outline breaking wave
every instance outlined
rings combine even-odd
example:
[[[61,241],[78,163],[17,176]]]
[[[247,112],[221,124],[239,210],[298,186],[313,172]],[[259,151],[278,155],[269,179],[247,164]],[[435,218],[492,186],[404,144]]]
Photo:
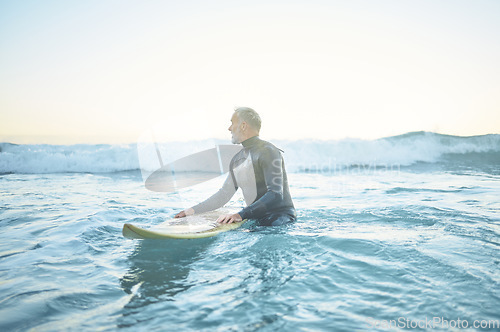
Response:
[[[428,132],[413,132],[402,135],[372,140],[346,139],[329,141],[309,140],[283,141],[273,141],[274,144],[283,150],[288,172],[304,172],[336,167],[349,167],[357,165],[390,166],[409,166],[419,163],[460,163],[466,161],[470,163],[500,165],[500,134],[495,134],[465,137],[446,135]],[[160,167],[159,156],[164,164],[195,152],[214,147],[215,140],[187,142],[174,142],[154,144],[126,144],[114,145],[108,144],[88,145],[84,144],[72,145],[22,145],[7,143],[0,143],[0,173],[28,173],[32,174],[47,173],[110,173],[144,169],[153,170]]]

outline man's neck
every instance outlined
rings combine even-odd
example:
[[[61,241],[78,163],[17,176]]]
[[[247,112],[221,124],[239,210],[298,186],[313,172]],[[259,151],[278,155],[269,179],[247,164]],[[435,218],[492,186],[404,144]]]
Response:
[[[259,139],[259,136],[257,135],[253,135],[255,136],[252,136],[242,141],[241,143],[244,147],[248,147],[250,145],[255,141]]]
[[[259,135],[259,133],[252,130],[252,131],[247,132],[243,137],[242,142],[251,138]]]

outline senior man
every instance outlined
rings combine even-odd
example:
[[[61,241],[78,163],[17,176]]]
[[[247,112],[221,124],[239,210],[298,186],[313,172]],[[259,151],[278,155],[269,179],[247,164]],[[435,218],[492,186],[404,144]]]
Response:
[[[295,221],[296,214],[289,190],[287,176],[281,151],[272,144],[259,138],[259,134],[261,126],[261,119],[257,112],[247,107],[240,107],[234,111],[231,120],[231,124],[228,129],[232,135],[232,144],[243,144],[243,149],[231,159],[228,177],[219,191],[206,200],[177,214],[176,219],[197,213],[201,213],[214,210],[223,206],[230,200],[237,190],[241,188],[247,206],[237,213],[220,216],[217,221],[221,223],[231,223],[247,219],[255,219],[258,224],[266,226],[276,226]]]

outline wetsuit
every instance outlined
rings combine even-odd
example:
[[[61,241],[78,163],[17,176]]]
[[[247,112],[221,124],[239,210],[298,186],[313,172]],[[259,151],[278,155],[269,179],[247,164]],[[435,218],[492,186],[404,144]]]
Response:
[[[296,214],[290,193],[283,159],[279,149],[270,143],[262,140],[257,135],[242,142],[243,149],[231,159],[228,177],[219,191],[203,202],[192,207],[196,214],[220,208],[230,200],[239,187],[241,187],[247,206],[238,212],[242,219],[256,219],[259,225],[274,226],[296,221]]]

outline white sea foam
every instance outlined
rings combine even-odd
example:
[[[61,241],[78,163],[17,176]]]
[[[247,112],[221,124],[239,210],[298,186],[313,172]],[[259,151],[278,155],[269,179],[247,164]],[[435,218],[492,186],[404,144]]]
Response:
[[[425,132],[417,132],[403,135],[374,140],[347,139],[332,141],[301,140],[295,141],[272,141],[275,145],[285,151],[284,155],[288,172],[315,171],[357,165],[390,166],[406,166],[421,162],[432,163],[442,161],[446,157],[458,159],[467,159],[472,153],[490,157],[480,159],[497,163],[500,156],[500,138],[499,134],[467,137],[450,136]],[[159,143],[157,146],[152,143],[143,142],[136,144],[114,145],[18,145],[6,143],[0,143],[0,173],[50,173],[71,172],[96,173],[125,171],[143,169],[152,172],[160,167],[158,151],[164,164],[196,152],[214,147],[216,144],[227,143],[211,139],[203,141]]]
[[[492,154],[497,161],[500,156],[500,135],[489,135],[466,137],[451,136],[425,132],[416,132],[403,135],[368,141],[368,140],[347,139],[335,141],[300,141],[276,142],[284,151],[288,167],[294,171],[302,171],[329,170],[358,165],[386,166],[408,166],[420,162],[432,163],[442,161],[446,157],[453,157],[458,158],[473,154]]]
[[[139,166],[135,145],[73,145],[69,146],[59,145],[24,145],[2,144],[0,155],[0,173],[37,173],[86,172],[91,173],[123,171],[137,169]]]

